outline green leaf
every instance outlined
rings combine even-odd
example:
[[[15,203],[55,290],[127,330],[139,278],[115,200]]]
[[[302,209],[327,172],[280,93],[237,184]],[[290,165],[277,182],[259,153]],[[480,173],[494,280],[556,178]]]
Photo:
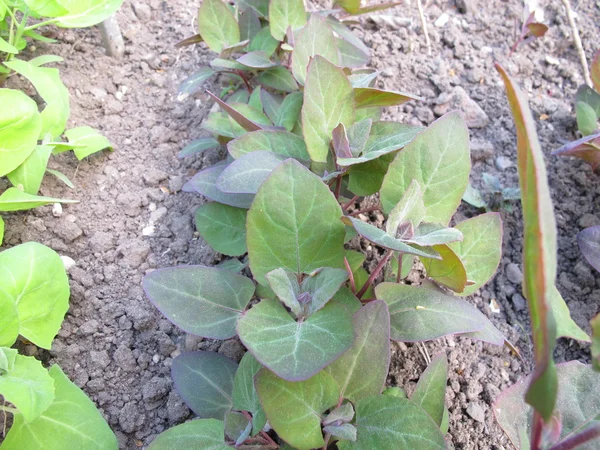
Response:
[[[559,386],[554,417],[560,417],[562,424],[560,436],[561,441],[578,433],[590,427],[600,424],[600,378],[590,365],[585,365],[577,361],[555,365]],[[516,448],[519,448],[521,429],[524,435],[531,435],[530,431],[533,413],[532,408],[524,402],[527,388],[530,384],[531,376],[519,381],[514,385],[502,392],[492,409],[498,422]],[[583,445],[577,446],[577,450],[597,450],[599,442],[595,441]]]
[[[78,203],[78,201],[65,199],[61,199],[39,196],[31,195],[24,192],[17,188],[13,187],[6,190],[0,197],[0,211],[5,211],[7,212],[12,211],[29,210],[41,206],[56,203]]]
[[[267,117],[261,112],[256,110],[247,104],[237,103],[228,104],[224,102],[218,97],[213,94],[209,91],[207,91],[210,97],[218,103],[219,105],[230,117],[233,120],[246,131],[256,131],[264,129],[266,125],[270,127],[271,123]]]
[[[340,206],[327,186],[314,174],[294,160],[287,160],[278,166],[260,188],[248,213],[247,220],[247,242],[251,269],[256,281],[265,285],[265,274],[280,267],[299,273],[309,273],[321,267],[343,268],[344,253],[343,244],[345,231],[344,226],[339,219],[342,214]]]
[[[327,23],[325,18],[313,13],[308,22],[295,36],[294,49],[292,53],[292,72],[297,81],[301,84],[305,84],[309,64],[312,58],[319,56],[327,60],[332,64],[337,64],[339,60],[338,52],[335,37],[331,28]],[[337,80],[321,76],[316,79],[316,82],[325,82],[337,87]],[[337,127],[337,122],[332,128]],[[338,123],[344,121],[338,119]]]
[[[576,102],[575,109],[576,113],[577,125],[579,130],[583,136],[587,136],[593,134],[596,130],[598,126],[598,121],[595,110],[588,104],[580,101]]]
[[[16,304],[19,317],[19,334],[40,347],[50,349],[52,341],[59,330],[69,305],[69,284],[62,260],[57,253],[49,248],[34,242],[27,242],[0,253],[0,277],[4,280],[0,296],[0,303],[9,302]]]
[[[361,6],[361,0],[335,0],[334,5],[338,5],[346,11],[351,14],[355,14],[360,10]]]
[[[600,371],[600,313],[595,317],[594,317],[590,323],[592,330],[592,346],[591,344],[592,361],[593,367],[595,371]]]
[[[401,224],[410,223],[414,230],[420,225],[425,214],[425,208],[423,202],[423,195],[419,183],[414,179],[408,186],[401,199],[390,212],[386,224],[386,232],[394,237],[398,231],[398,228]]]
[[[258,434],[263,428],[266,422],[266,417],[256,390],[254,383],[255,375],[262,369],[262,365],[254,358],[250,352],[246,352],[241,360],[237,371],[234,380],[232,397],[233,401],[233,408],[240,411],[247,411],[253,414],[253,427],[252,436]]]
[[[311,301],[308,308],[309,315],[321,309],[339,291],[341,287],[348,279],[348,274],[346,269],[338,269],[325,267],[314,272],[317,273],[310,274],[304,278],[301,284],[301,292],[309,293],[311,297]]]
[[[196,352],[186,352],[181,354],[174,359],[171,369],[171,374],[177,392],[192,411],[200,418],[211,418],[223,420],[226,412],[230,410],[233,404],[232,397],[233,383],[238,364],[221,354],[207,351],[198,351]]]
[[[240,39],[243,41],[247,40],[251,41],[261,30],[261,23],[258,15],[254,9],[248,9],[240,13],[238,20],[238,23],[240,31]]]
[[[445,405],[444,407],[448,368],[448,363],[445,353],[441,352],[433,358],[430,364],[421,376],[411,397],[411,401],[418,405],[429,414],[436,423],[441,426],[444,414]]]
[[[188,77],[180,86],[178,90],[177,101],[183,101],[192,95],[200,90],[207,80],[217,73],[210,67],[202,67]]]
[[[399,92],[389,91],[368,87],[363,87],[359,88],[354,88],[354,92],[356,105],[356,108],[381,107],[397,106],[412,100],[424,100],[419,97],[410,94]]]
[[[46,169],[49,158],[53,148],[52,146],[42,145],[38,145],[36,148],[22,164],[13,171],[6,175],[7,177],[15,187],[24,190],[27,194],[36,195],[40,188]]]
[[[249,154],[243,155],[229,164],[217,179],[216,184],[217,188],[222,191],[227,193],[242,194],[256,194],[259,188],[277,166],[288,157],[279,154],[266,151],[254,151]]]
[[[305,380],[311,377],[336,359],[351,346],[354,338],[351,316],[344,306],[333,300],[306,320],[296,322],[278,300],[262,300],[239,320],[237,330],[241,340],[259,362],[284,379],[294,381]]]
[[[198,20],[199,32],[202,37],[210,49],[215,52],[220,53],[224,48],[240,42],[240,31],[237,22],[230,9],[220,0],[204,0],[198,12]]]
[[[19,332],[19,321],[17,305],[11,301],[0,302],[0,347],[10,347],[16,342]]]
[[[502,221],[499,213],[486,213],[461,222],[455,228],[463,233],[463,242],[455,242],[448,245],[461,260],[465,268],[468,280],[474,282],[474,284],[466,286],[463,292],[459,294],[463,296],[470,295],[479,290],[495,273],[500,261],[502,249]]]
[[[224,425],[223,421],[212,419],[202,419],[198,420],[194,420],[178,425],[167,430],[160,434],[149,446],[148,450],[196,449],[211,450],[231,450],[231,447],[225,444],[224,439]]]
[[[99,0],[77,1],[70,1],[58,0],[62,6],[69,11],[66,14],[58,16],[54,25],[65,28],[84,28],[99,24],[114,14],[120,7],[123,2],[122,0]]]
[[[441,256],[441,260],[437,259],[421,258],[423,264],[425,268],[428,277],[458,293],[463,292],[467,284],[467,275],[465,267],[460,259],[448,245],[435,245],[431,248]]]
[[[28,62],[14,59],[4,64],[24,77],[32,83],[46,104],[44,109],[41,114],[42,126],[39,136],[42,139],[49,135],[54,139],[60,136],[64,131],[70,114],[69,93],[67,89],[60,78],[59,70],[55,68],[39,67]]]
[[[340,66],[351,68],[361,67],[369,63],[370,59],[369,54],[364,52],[346,40],[340,38],[336,38],[336,43],[340,58]]]
[[[212,137],[204,137],[191,142],[182,149],[178,154],[178,158],[183,158],[188,156],[205,152],[207,150],[211,150],[216,148],[220,145],[218,141]]]
[[[543,153],[538,140],[534,121],[525,96],[502,68],[496,63],[496,67],[504,81],[509,102],[516,126],[519,177],[522,190],[522,205],[525,234],[523,244],[524,289],[523,293],[528,302],[530,311],[536,367],[525,400],[533,406],[546,422],[551,418],[555,406],[558,386],[556,371],[552,355],[556,339],[556,326],[550,307],[550,297],[555,283],[557,246],[556,241],[556,226],[549,189]]]
[[[236,0],[237,5],[238,4],[240,11],[244,12],[248,10],[252,10],[257,13],[258,17],[267,17],[268,13],[269,5],[269,0]]]
[[[360,400],[355,404],[357,436],[356,442],[342,441],[338,443],[340,450],[416,450],[441,450],[446,449],[444,437],[439,428],[424,410],[409,400],[385,395],[373,395]]]
[[[196,210],[195,217],[195,221],[198,231],[204,240],[217,252],[230,256],[239,256],[246,253],[246,231],[245,227],[246,217],[246,210],[229,206],[220,203],[213,202],[203,204]]]
[[[247,194],[231,194],[220,191],[216,186],[216,182],[218,178],[225,169],[225,165],[216,165],[203,170],[197,174],[183,186],[182,190],[186,192],[196,192],[206,197],[211,200],[231,206],[246,209],[250,207],[255,195]]]
[[[348,126],[354,122],[354,104],[352,88],[343,71],[320,56],[315,56],[309,65],[304,93],[304,103],[302,109],[302,117],[303,133],[311,159],[316,162],[326,162],[328,154],[332,131],[341,123]]]
[[[64,61],[65,60],[61,57],[56,55],[52,55],[48,54],[49,55],[41,55],[29,60],[29,63],[34,65],[37,66],[42,66],[51,63]]]
[[[566,337],[585,342],[590,342],[590,338],[572,319],[568,308],[565,302],[557,288],[554,285],[551,289],[549,299],[549,305],[555,320],[556,326],[556,333],[557,337]]]
[[[289,27],[293,31],[305,25],[307,21],[307,14],[304,8],[304,4],[303,0],[271,0],[269,8],[269,17],[270,31],[272,36],[279,41],[283,41]]]
[[[78,160],[80,160],[92,154],[105,149],[112,151],[113,149],[109,140],[103,136],[97,131],[90,127],[86,126],[82,126],[68,130],[64,133],[71,144],[75,145],[74,152]]]
[[[227,147],[229,152],[233,158],[237,159],[246,154],[257,151],[262,151],[274,153],[300,160],[310,160],[310,157],[306,149],[306,145],[302,139],[292,133],[285,131],[278,131],[263,130],[247,133],[228,143]]]
[[[53,403],[54,397],[54,381],[39,361],[32,357],[28,357],[20,355],[16,355],[13,368],[8,372],[0,376],[0,393],[6,401],[10,402],[16,407],[26,423],[29,423],[36,419]]]
[[[288,131],[292,131],[299,119],[303,103],[303,94],[300,92],[296,92],[287,95],[280,106],[275,123],[276,126],[282,126]]]
[[[307,450],[315,448],[320,448],[325,444],[321,429],[321,415],[328,409],[337,403],[338,386],[333,377],[326,372],[321,372],[306,381],[294,382],[284,380],[263,368],[256,377],[255,384],[269,422],[278,435],[290,445],[300,450]]]
[[[256,81],[262,85],[279,91],[288,92],[293,92],[298,89],[298,85],[290,72],[284,66],[276,66],[260,72],[260,74],[256,77]]]
[[[2,450],[21,450],[25,449],[48,450],[63,450],[68,448],[92,450],[118,450],[117,438],[91,400],[74,384],[68,379],[59,366],[55,365],[48,372],[54,381],[55,395],[54,402],[34,422],[26,423],[22,414],[15,414],[13,424],[2,445]]]
[[[234,411],[228,411],[225,415],[225,435],[237,444],[235,445],[240,445],[250,436],[252,428],[251,420],[242,413]]]
[[[0,108],[0,176],[4,176],[14,170],[27,159],[36,147],[42,125],[42,121],[35,102],[21,91],[6,89],[0,89],[0,104],[12,106],[8,108]]]
[[[61,172],[56,170],[46,168],[46,172],[51,174],[61,181],[71,189],[75,189],[75,185],[70,181],[68,177]]]
[[[350,166],[349,175],[348,189],[356,195],[362,196],[366,196],[374,194],[380,190],[385,176],[388,170],[390,164],[394,158],[395,154],[387,154],[373,160],[363,163]]]
[[[487,318],[478,310],[465,301],[445,293],[430,284],[425,284],[420,287],[390,283],[381,283],[375,288],[376,297],[386,302],[389,308],[391,325],[391,339],[406,342],[426,341],[452,334],[459,334],[480,331],[487,331],[485,326],[494,328]],[[488,332],[473,337],[502,346],[505,339],[500,339]]]
[[[324,427],[323,430],[325,432],[331,434],[331,436],[339,439],[340,440],[356,441],[357,433],[356,428],[352,425],[348,423],[344,423],[340,425],[329,425]]]
[[[593,83],[594,87],[597,92],[600,92],[600,51],[597,51],[594,56],[592,62],[590,66],[590,73]]]
[[[353,317],[354,329],[356,336],[353,346],[337,360],[325,369],[335,378],[340,387],[339,399],[348,399],[354,403],[364,397],[375,394],[379,394],[383,389],[388,372],[390,360],[390,330],[389,326],[390,318],[387,306],[384,301],[372,301],[360,309]]]
[[[0,246],[2,245],[4,236],[5,225],[4,221],[0,215]]]
[[[7,372],[11,372],[14,366],[18,352],[16,349],[9,348],[5,347],[0,347],[0,376],[5,374]]]
[[[419,127],[415,127],[393,122],[375,122],[372,125],[370,134],[362,152],[351,158],[338,158],[337,163],[342,166],[349,166],[366,162],[401,149],[411,142],[423,129]]]
[[[262,51],[270,57],[275,51],[279,45],[279,41],[278,41],[271,36],[270,30],[268,26],[262,28],[252,40],[249,46],[248,51]]]
[[[200,336],[215,339],[228,339],[235,335],[236,322],[248,304],[254,293],[254,285],[250,279],[227,270],[200,266],[180,266],[155,270],[144,277],[142,284],[147,296],[164,315],[168,319],[184,331]]]
[[[265,277],[270,287],[282,303],[289,308],[296,317],[299,317],[303,315],[303,308],[298,299],[301,292],[301,290],[296,273],[286,270],[282,268],[278,268],[266,274]]]
[[[245,53],[244,55],[237,59],[237,62],[251,68],[256,69],[265,69],[274,67],[278,65],[277,63],[271,61],[268,56],[265,52],[260,50]]]
[[[19,50],[4,39],[0,36],[0,51],[1,53],[14,54],[18,54]]]
[[[381,191],[381,200],[385,212],[389,212],[397,203],[414,178],[421,186],[426,213],[423,221],[447,225],[456,210],[466,189],[471,165],[469,152],[468,133],[465,123],[459,113],[454,112],[445,115],[419,134],[395,157],[384,179]]]

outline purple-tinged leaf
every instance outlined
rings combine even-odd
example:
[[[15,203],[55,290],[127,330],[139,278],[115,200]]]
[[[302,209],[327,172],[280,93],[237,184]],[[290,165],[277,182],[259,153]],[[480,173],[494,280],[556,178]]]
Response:
[[[238,23],[240,31],[240,39],[243,41],[247,40],[251,41],[261,30],[261,25],[259,17],[255,10],[249,9],[242,12],[239,16]]]
[[[593,226],[580,231],[577,236],[578,245],[582,254],[590,265],[600,272],[600,226]]]
[[[235,3],[237,3],[240,11],[245,12],[249,10],[253,10],[259,17],[266,18],[268,13],[269,4],[269,0],[235,0]]]
[[[283,101],[278,111],[276,119],[274,123],[278,126],[284,127],[287,131],[291,132],[295,127],[298,122],[303,104],[303,92],[294,92],[287,95]],[[304,159],[309,160],[309,157]]]
[[[208,67],[203,67],[194,73],[189,77],[180,85],[177,97],[178,101],[183,101],[188,97],[201,89],[205,82],[213,76],[216,72],[212,68]]]
[[[237,194],[255,194],[261,185],[278,165],[288,157],[267,151],[254,151],[254,152],[244,155],[230,163],[217,179],[216,184],[217,188],[223,192]]]
[[[559,385],[558,396],[553,414],[561,418],[562,422],[561,440],[567,439],[592,426],[597,426],[600,422],[598,418],[600,414],[600,377],[593,371],[591,366],[583,364],[577,361],[570,362],[556,365],[557,375]],[[533,415],[533,409],[523,401],[532,376],[530,376],[519,381],[514,385],[503,391],[493,406],[493,412],[499,424],[515,447],[519,449],[520,434],[530,435],[531,419]],[[598,450],[598,441],[575,447],[579,450]]]
[[[455,292],[459,293],[463,292],[468,283],[466,270],[461,260],[451,248],[447,245],[433,245],[432,248],[441,256],[441,260],[437,259],[421,258],[423,264],[426,270],[427,276],[437,282],[447,287]]]
[[[310,157],[306,149],[306,145],[301,137],[286,131],[274,131],[266,130],[247,133],[228,143],[227,147],[229,152],[233,158],[238,159],[245,155],[258,151],[269,152],[276,153],[285,157],[308,161]]]
[[[210,49],[219,54],[225,47],[230,46],[240,41],[240,33],[238,24],[234,16],[228,6],[221,0],[204,0],[198,12],[198,26],[200,34]]]
[[[191,155],[202,153],[207,150],[211,150],[218,147],[220,144],[215,138],[211,137],[203,137],[192,142],[186,145],[178,154],[178,158],[184,158]]]
[[[298,298],[301,292],[300,286],[298,282],[298,278],[296,273],[282,268],[278,268],[266,274],[265,277],[269,285],[281,302],[287,306],[296,317],[300,317],[302,314],[302,307],[299,302]]]
[[[262,85],[268,87],[285,92],[295,92],[298,88],[298,84],[290,72],[284,66],[276,66],[260,72],[260,74],[256,77],[256,81]]]
[[[346,269],[340,269],[326,267],[315,270],[315,273],[307,275],[302,281],[300,288],[301,292],[310,294],[311,301],[308,307],[308,315],[313,314],[325,306],[325,304],[333,298],[347,280],[348,276]]]
[[[488,325],[493,327],[487,318],[477,309],[464,300],[447,294],[430,284],[425,284],[420,287],[390,283],[381,283],[375,289],[376,297],[386,302],[390,311],[391,327],[391,339],[408,342],[426,341],[453,334],[460,334],[483,330]],[[487,342],[493,340],[493,335],[483,340]],[[503,345],[503,338],[498,344]]]
[[[222,50],[219,56],[223,59],[227,59],[231,58],[233,54],[238,53],[239,53],[248,45],[249,41],[250,40],[245,40],[241,41],[226,47]]]
[[[594,370],[600,372],[600,314],[598,314],[590,323],[592,330],[592,343],[591,347],[592,359],[592,363]]]
[[[352,158],[353,156],[350,147],[349,141],[344,124],[340,123],[337,127],[333,129],[332,134],[332,145],[336,156],[342,158]]]
[[[418,405],[427,412],[438,425],[441,426],[443,418],[445,406],[445,398],[448,368],[448,364],[446,354],[442,352],[433,358],[427,369],[423,372],[411,397],[411,401]]]
[[[265,69],[277,66],[278,64],[271,61],[264,51],[258,51],[248,52],[236,60],[237,62],[251,68],[258,69]]]
[[[271,35],[278,41],[283,41],[286,35],[288,28],[295,30],[305,25],[307,21],[307,14],[305,10],[303,0],[271,0],[269,7],[269,23]]]
[[[273,55],[279,45],[279,41],[278,41],[271,36],[270,30],[269,26],[263,27],[252,40],[248,48],[248,51],[262,51],[269,57]]]
[[[246,231],[245,226],[247,210],[215,202],[207,202],[197,208],[195,214],[195,223],[199,233],[204,240],[216,251],[225,255],[232,256],[240,256],[247,252],[246,243]]]
[[[362,70],[354,71],[348,78],[354,88],[365,88],[372,87],[373,82],[380,73],[379,71],[372,69],[364,69]]]
[[[427,258],[440,258],[439,254],[435,251],[427,248],[418,249],[394,237],[382,230],[370,224],[355,218],[349,217],[345,217],[343,220],[345,224],[353,226],[359,234],[371,242],[384,248],[391,250],[400,251],[404,253],[411,254]]]
[[[543,155],[538,139],[534,120],[528,105],[528,100],[502,67],[496,63],[496,67],[504,81],[508,99],[515,121],[517,136],[518,169],[522,195],[522,202],[525,232],[523,246],[524,287],[523,293],[528,302],[531,318],[535,359],[535,368],[525,400],[534,407],[544,421],[550,420],[555,406],[558,387],[555,367],[552,355],[556,340],[556,326],[550,305],[550,299],[556,276],[556,226]]]
[[[390,318],[387,306],[384,301],[372,301],[355,313],[352,320],[354,325],[355,340],[351,348],[336,361],[325,369],[336,379],[339,385],[339,398],[355,402],[364,397],[382,392],[389,369],[390,357],[390,330],[389,326]]]
[[[418,228],[425,214],[425,208],[423,202],[423,195],[419,183],[414,179],[409,185],[399,202],[394,207],[390,212],[386,224],[386,232],[393,236],[397,235],[400,225],[407,223],[411,225],[413,230]]]
[[[364,66],[368,63],[370,59],[369,54],[364,52],[352,44],[345,40],[340,38],[336,38],[336,43],[338,50],[340,58],[340,66],[345,67],[351,68],[355,68]]]
[[[354,32],[343,23],[336,18],[332,15],[327,15],[326,19],[327,23],[339,37],[350,44],[356,48],[368,58],[369,58],[370,50],[363,42],[360,38],[358,38]]]
[[[243,71],[251,71],[252,69],[239,63],[235,61],[219,58],[215,58],[209,63],[211,68],[212,68],[216,71],[226,71],[228,72],[233,70],[236,71],[240,70]],[[238,79],[236,80],[242,81],[240,76],[234,75]]]
[[[272,123],[275,123],[277,116],[278,111],[283,101],[283,96],[269,93],[266,89],[261,89],[260,92],[261,103],[263,104],[263,109],[266,115]]]
[[[593,58],[592,62],[590,66],[590,73],[593,83],[595,90],[600,93],[600,49],[595,54]]]
[[[594,171],[600,166],[600,133],[584,137],[567,144],[552,152],[552,155],[557,155],[574,156],[583,159],[591,165]]]
[[[351,316],[343,305],[335,301],[330,302],[306,320],[296,322],[278,300],[261,300],[258,304],[252,307],[238,322],[237,330],[241,340],[258,361],[284,379],[292,381],[306,380],[334,361],[352,345],[354,336]]]
[[[254,376],[262,369],[262,365],[254,358],[250,352],[246,352],[243,356],[235,375],[232,395],[233,403],[233,409],[241,411],[247,411],[251,413],[253,418],[252,423],[253,427],[252,436],[258,434],[263,428],[266,422],[266,418],[254,385]]]
[[[197,352],[186,352],[181,354],[174,359],[171,368],[171,376],[178,394],[193,412],[200,418],[212,418],[220,420],[224,419],[226,412],[230,410],[233,404],[232,399],[233,382],[238,364],[225,356],[217,353],[201,351]]]
[[[181,41],[176,44],[175,43],[175,48],[180,48],[196,44],[202,42],[203,40],[200,34],[196,34]]]
[[[223,110],[229,114],[232,119],[233,119],[241,126],[247,131],[256,131],[266,129],[265,125],[259,124],[249,119],[239,112],[232,106],[223,101],[218,97],[213,94],[209,91],[207,92],[219,105]]]
[[[354,88],[354,93],[356,105],[356,108],[379,107],[397,106],[412,100],[423,100],[422,98],[410,94],[399,92],[381,90],[381,89],[367,87],[365,88]]]
[[[205,169],[197,174],[182,187],[183,192],[196,192],[214,201],[235,207],[248,209],[252,203],[255,195],[249,194],[231,194],[220,191],[216,186],[216,182],[218,178],[225,169],[225,165],[217,165]]]
[[[250,279],[227,270],[200,266],[179,266],[156,270],[146,275],[143,280],[142,285],[148,298],[167,319],[186,332],[203,337],[217,339],[227,339],[235,336],[235,330],[237,321],[247,306],[254,293],[254,285]]]
[[[362,120],[355,123],[347,129],[347,134],[351,155],[353,157],[358,157],[364,150],[370,135],[373,123],[372,119],[369,118]]]
[[[347,402],[332,410],[322,421],[323,425],[330,425],[337,421],[346,422],[344,423],[351,422],[354,417],[355,412],[353,406],[351,402]]]

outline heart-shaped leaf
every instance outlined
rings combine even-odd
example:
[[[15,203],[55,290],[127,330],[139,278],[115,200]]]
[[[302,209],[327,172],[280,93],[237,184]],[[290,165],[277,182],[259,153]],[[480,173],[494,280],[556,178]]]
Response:
[[[225,430],[223,421],[212,419],[201,419],[187,422],[168,429],[159,435],[149,446],[147,450],[162,450],[185,449],[199,448],[213,450],[231,450],[231,447],[225,444],[224,439]]]
[[[2,444],[2,450],[21,450],[25,449],[48,450],[63,450],[68,448],[92,450],[118,450],[118,441],[106,421],[86,394],[68,379],[58,365],[54,365],[49,370],[49,374],[54,382],[54,402],[34,421],[27,423],[21,413],[14,414],[14,422]],[[52,439],[47,438],[52,435]],[[58,428],[61,432],[57,433]]]
[[[348,278],[348,274],[346,269],[338,269],[326,267],[317,270],[315,274],[310,274],[304,278],[301,284],[301,292],[305,292],[310,294],[311,300],[309,307],[309,314],[312,314],[324,307],[327,302],[331,300]]]
[[[352,347],[326,369],[336,380],[340,386],[339,399],[345,398],[355,403],[360,399],[367,396],[380,393],[383,389],[388,372],[390,359],[390,330],[389,326],[390,318],[387,306],[384,301],[372,301],[360,309],[353,317],[354,330],[356,337]]]
[[[68,279],[61,259],[58,254],[49,248],[35,242],[28,242],[4,251],[0,255],[0,273],[3,280],[3,287],[0,291],[0,303],[11,303],[17,306],[19,321],[19,334],[40,347],[50,349],[53,340],[59,330],[68,308],[69,295],[70,291]]]
[[[463,300],[444,293],[434,286],[426,284],[420,287],[390,283],[380,283],[375,290],[377,298],[383,300],[388,304],[391,326],[391,339],[407,342],[424,341],[438,338],[446,335],[482,331],[488,326],[495,330],[487,318],[478,310]],[[500,345],[504,344],[504,339],[497,339],[477,336],[482,340]]]
[[[431,248],[441,256],[441,260],[429,258],[421,258],[428,277],[458,293],[463,292],[467,284],[467,275],[465,267],[460,259],[448,245],[435,245]]]
[[[502,244],[502,222],[499,213],[486,213],[461,222],[454,228],[462,232],[463,240],[459,242],[454,242],[448,245],[463,263],[469,281],[474,283],[464,288],[463,292],[459,294],[464,296],[473,294],[489,280],[495,273],[501,258]]]
[[[413,179],[418,181],[422,189],[426,214],[423,221],[447,225],[456,210],[466,189],[471,165],[470,159],[467,127],[459,113],[453,112],[443,116],[415,137],[402,151],[397,154],[384,179],[381,189],[381,199],[384,211],[389,212],[398,202]]]
[[[236,20],[228,6],[220,0],[204,0],[198,12],[198,25],[200,34],[210,49],[215,52],[220,53],[223,49],[236,43],[240,42],[240,31]]]
[[[354,89],[356,108],[374,107],[382,107],[397,106],[412,100],[424,100],[419,97],[410,94],[399,92],[389,91],[367,87]]]
[[[591,426],[599,424],[600,406],[600,378],[589,365],[585,365],[577,361],[570,362],[556,365],[557,375],[559,386],[554,414],[561,418],[562,426],[560,440],[566,439]],[[516,448],[519,448],[520,436],[521,431],[530,436],[530,427],[533,410],[524,400],[531,376],[521,380],[511,387],[505,390],[497,400],[492,409],[498,422]],[[578,450],[594,450],[598,448],[598,440],[577,447]]]
[[[295,321],[278,300],[262,300],[239,320],[237,330],[241,340],[259,362],[284,379],[293,381],[306,380],[335,360],[352,345],[354,338],[352,318],[344,306],[333,300],[304,321]]]
[[[270,152],[284,156],[306,161],[311,159],[306,149],[306,145],[302,139],[294,134],[286,131],[264,131],[250,132],[228,143],[228,150],[232,157],[238,159],[244,155],[258,151]]]
[[[32,357],[28,357],[20,355],[16,355],[12,369],[6,373],[0,375],[0,394],[4,397],[5,401],[12,403],[18,410],[23,419],[26,423],[30,423],[39,417],[54,402],[54,381],[39,361]]]
[[[206,203],[197,208],[195,215],[195,221],[198,231],[204,240],[217,252],[230,256],[238,256],[246,253],[246,210],[240,208],[236,208],[216,202]]]
[[[233,400],[233,409],[241,411],[247,411],[251,413],[253,418],[252,422],[253,426],[252,436],[258,434],[263,428],[266,422],[266,417],[254,385],[254,377],[263,367],[254,357],[250,352],[246,352],[241,360],[234,379],[232,398]]]
[[[286,156],[266,151],[253,151],[253,152],[243,155],[228,165],[217,179],[216,184],[217,188],[222,191],[227,193],[242,194],[255,194],[260,186],[278,165],[287,158]]]
[[[333,31],[324,18],[316,14],[312,14],[308,22],[295,36],[294,49],[292,55],[292,72],[297,81],[301,84],[305,84],[305,80],[307,76],[308,65],[313,57],[319,56],[327,60],[331,63],[336,64],[339,59],[337,47]],[[319,79],[323,81],[329,79],[320,77]],[[337,84],[332,83],[334,87]]]
[[[269,6],[269,23],[271,35],[279,41],[283,41],[289,27],[293,31],[305,25],[307,21],[307,15],[304,6],[303,0],[271,0]]]
[[[196,192],[206,197],[211,200],[231,206],[246,209],[250,207],[254,198],[253,194],[236,194],[226,193],[218,189],[216,185],[217,180],[226,167],[223,165],[216,165],[203,170],[197,174],[183,186],[182,190],[186,192]]]
[[[329,151],[329,144],[333,130],[341,123],[349,127],[354,121],[355,116],[354,109],[354,101],[352,88],[344,72],[326,59],[320,56],[316,56],[311,60],[308,70],[304,95],[304,103],[302,109],[302,118],[303,134],[311,159],[316,162],[326,162]]]
[[[163,314],[166,318],[185,331],[199,336],[216,339],[228,339],[235,335],[236,322],[248,304],[254,293],[254,285],[250,279],[227,270],[200,266],[180,266],[155,270],[144,277],[142,284],[147,296]]]
[[[178,393],[192,411],[201,418],[211,418],[223,420],[226,412],[230,410],[233,404],[232,397],[234,378],[238,364],[225,356],[217,353],[200,351],[202,352],[186,352],[181,354],[174,359],[171,369],[171,375]]]
[[[446,449],[445,439],[438,426],[425,411],[410,400],[384,395],[373,395],[361,399],[355,404],[357,437],[356,442],[342,441],[338,443],[340,450],[368,450],[372,449],[385,450],[441,450]]]
[[[411,397],[411,401],[418,405],[429,414],[436,423],[441,426],[444,414],[445,405],[444,407],[448,368],[448,363],[445,353],[438,353],[432,360],[427,369],[423,372]]]
[[[287,160],[278,166],[261,186],[248,213],[247,220],[247,241],[251,271],[260,284],[266,284],[265,274],[280,267],[299,273],[309,273],[321,267],[343,268],[344,246],[344,225],[338,220],[342,213],[339,204],[327,186],[315,175],[295,160]]]
[[[280,437],[295,448],[302,450],[320,448],[325,444],[321,429],[321,415],[328,409],[337,403],[338,385],[331,375],[326,372],[320,372],[308,380],[297,382],[292,382],[279,378],[270,371],[263,369],[256,375],[255,384],[268,420],[270,424]]]

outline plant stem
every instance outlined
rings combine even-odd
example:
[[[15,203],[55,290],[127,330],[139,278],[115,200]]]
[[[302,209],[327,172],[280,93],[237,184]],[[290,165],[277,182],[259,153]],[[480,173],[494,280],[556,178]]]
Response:
[[[252,93],[252,88],[248,80],[242,70],[237,70],[236,73],[243,81],[249,93]]]
[[[421,0],[417,0],[417,6],[420,19],[425,39],[426,44],[428,51],[428,55],[431,55],[431,43],[428,32],[426,18],[425,18],[423,9],[422,2]]]
[[[600,437],[600,423],[590,427],[580,433],[573,436],[551,447],[549,450],[572,450],[577,448],[581,445],[592,440]]]
[[[338,199],[339,199],[341,191],[342,179],[342,175],[338,175],[337,180],[337,182],[335,192],[335,198]]]
[[[19,410],[15,408],[3,405],[0,405],[0,411],[9,412],[13,414],[15,414],[19,412]]]
[[[352,199],[342,206],[342,210],[346,210],[360,197],[358,196],[354,196]]]
[[[402,252],[398,252],[398,256],[397,258],[398,264],[396,282],[397,284],[400,283],[401,277],[402,268],[403,258],[403,254]]]
[[[543,426],[544,423],[542,417],[535,411],[534,411],[531,437],[531,450],[541,450],[541,445]]]
[[[353,213],[347,214],[350,216],[356,216],[363,213],[371,212],[375,211],[379,211],[381,210],[381,206],[379,205],[375,206],[374,206],[366,208],[362,210],[351,212]]]
[[[279,448],[279,445],[273,441],[273,440],[267,433],[262,430],[261,430],[260,434],[267,442],[269,446],[271,446],[275,448]],[[252,417],[250,413],[246,411],[241,411],[244,416],[250,421],[252,421]]]
[[[356,294],[356,289],[354,277],[351,268],[349,264],[349,262],[345,256],[344,259],[345,267],[348,273],[349,277],[351,291],[355,294]]]
[[[361,299],[373,282],[377,277],[380,273],[393,254],[393,250],[389,250],[385,255],[380,261],[363,286],[357,294],[357,298]]]
[[[30,31],[39,28],[43,26],[50,25],[59,21],[59,18],[53,18],[55,19],[50,19],[24,28],[25,31]]]
[[[569,0],[561,0],[566,10],[566,13],[573,37],[574,44],[578,54],[583,69],[585,82],[589,87],[593,86],[588,65],[581,41],[578,29],[575,23],[570,4]]]

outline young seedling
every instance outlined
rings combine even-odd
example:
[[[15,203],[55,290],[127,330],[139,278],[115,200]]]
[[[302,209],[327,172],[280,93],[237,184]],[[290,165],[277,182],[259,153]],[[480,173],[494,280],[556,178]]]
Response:
[[[526,44],[536,39],[544,36],[548,30],[548,26],[542,23],[544,19],[544,10],[536,3],[538,2],[534,0],[532,1],[526,1],[524,6],[523,19],[523,23],[521,29],[520,34],[511,48],[510,55],[511,55],[516,51],[517,47],[523,43]]]
[[[475,207],[485,209],[487,212],[504,210],[510,212],[512,212],[513,202],[520,200],[521,196],[519,188],[504,187],[498,178],[488,173],[484,172],[482,176],[483,181],[486,188],[483,192],[474,188],[470,185],[463,196],[462,200]]]

